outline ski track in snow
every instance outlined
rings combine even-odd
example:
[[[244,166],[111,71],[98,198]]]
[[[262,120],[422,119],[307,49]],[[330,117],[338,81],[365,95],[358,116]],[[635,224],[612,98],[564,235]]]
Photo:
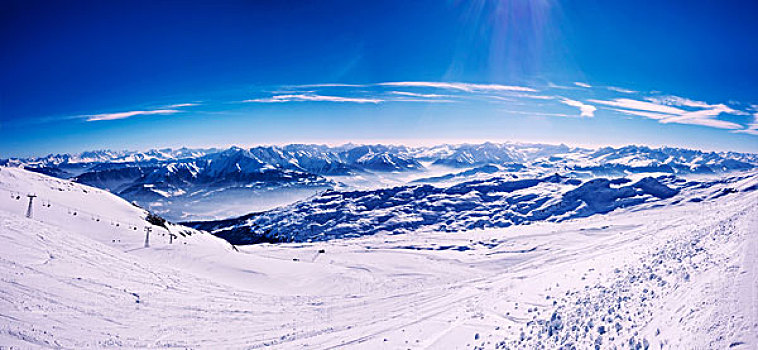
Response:
[[[723,184],[741,190],[715,199],[639,210],[625,210],[559,223],[534,223],[530,225],[452,233],[420,231],[402,235],[380,235],[324,242],[245,246],[236,251],[213,236],[199,233],[179,238],[170,246],[158,228],[149,248],[142,248],[144,232],[70,215],[61,208],[35,208],[35,219],[23,218],[26,202],[2,194],[0,207],[0,347],[41,348],[319,348],[462,349],[466,348],[549,349],[559,348],[750,349],[758,347],[758,276],[756,269],[758,245],[758,176]],[[15,186],[21,194],[33,189],[42,198],[133,223],[141,222],[144,212],[105,192],[74,184],[70,192],[60,190],[66,182],[15,169],[0,169],[0,186]],[[702,196],[720,189],[693,189],[681,196]]]

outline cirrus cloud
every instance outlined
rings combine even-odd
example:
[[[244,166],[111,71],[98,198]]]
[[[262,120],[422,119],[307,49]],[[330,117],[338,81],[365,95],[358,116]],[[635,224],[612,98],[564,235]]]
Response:
[[[681,114],[686,112],[682,109],[650,102],[636,100],[625,98],[618,98],[613,100],[600,100],[590,99],[588,102],[626,109],[638,110],[670,114]]]
[[[540,90],[525,86],[436,81],[395,81],[360,84],[329,83],[325,84],[296,85],[294,91],[268,92],[272,95],[247,100],[243,102],[262,103],[306,102],[318,101],[366,104],[413,102],[436,103],[458,103],[462,105],[470,105],[482,103],[521,105],[534,110],[525,112],[533,115],[548,114],[552,116],[578,116],[586,118],[594,118],[599,108],[631,116],[637,116],[651,119],[663,124],[682,124],[697,125],[752,134],[756,133],[756,129],[737,122],[738,120],[723,115],[741,116],[749,113],[730,107],[736,104],[713,104],[688,98],[652,92],[647,93],[610,86],[594,86],[587,83],[578,81],[569,86],[560,86],[552,84]],[[562,114],[558,108],[561,104],[579,109],[578,115]],[[603,98],[584,99],[593,96],[611,95]],[[555,89],[569,90],[559,94],[554,94]],[[328,93],[336,89],[340,92],[336,94]]]
[[[743,115],[744,112],[733,109],[723,104],[709,104],[704,102],[692,100],[675,96],[665,96],[663,97],[650,97],[643,101],[624,98],[619,98],[612,100],[588,100],[594,103],[619,108],[609,108],[612,110],[629,115],[640,116],[656,120],[664,124],[672,123],[705,126],[714,128],[735,130],[742,129],[742,125],[734,122],[718,119],[717,117],[722,114]],[[677,107],[686,107],[690,109],[683,109]]]
[[[252,103],[271,103],[294,102],[341,102],[364,103],[379,103],[384,101],[382,99],[374,98],[362,98],[350,97],[332,96],[312,94],[289,94],[285,95],[275,95],[271,97],[244,100],[243,102]]]
[[[403,87],[410,87],[433,88],[455,90],[468,92],[481,91],[509,91],[532,92],[536,92],[537,90],[528,87],[493,84],[478,84],[470,83],[448,82],[434,82],[412,81],[407,81],[405,82],[387,82],[375,84],[380,86]]]
[[[446,97],[450,97],[449,95],[431,94],[416,93],[412,92],[400,91],[391,91],[390,93],[395,95],[406,96],[414,97],[427,98],[435,98]]]
[[[156,110],[139,110],[123,112],[114,113],[110,113],[90,115],[85,115],[87,121],[97,121],[114,120],[130,118],[130,117],[144,115],[165,115],[178,113],[181,111],[174,109],[158,109]]]

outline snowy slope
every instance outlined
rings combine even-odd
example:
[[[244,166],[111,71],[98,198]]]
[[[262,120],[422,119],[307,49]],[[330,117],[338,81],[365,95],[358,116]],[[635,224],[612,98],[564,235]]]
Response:
[[[68,234],[80,236],[124,253],[137,256],[152,263],[185,269],[192,269],[194,273],[232,284],[245,286],[264,284],[273,289],[283,284],[294,285],[311,280],[302,276],[309,271],[293,271],[293,278],[274,282],[264,275],[251,272],[248,268],[267,262],[254,261],[254,257],[248,257],[243,265],[237,262],[240,257],[232,246],[225,241],[205,232],[174,224],[168,224],[166,228],[149,224],[145,219],[147,212],[108,192],[79,184],[42,175],[15,168],[0,168],[0,191],[5,195],[0,198],[0,209],[12,217],[25,215],[28,201],[24,194],[31,193],[36,194],[32,221],[52,227]],[[145,227],[151,227],[149,247],[144,249]],[[169,244],[169,233],[176,235],[173,244]]]
[[[144,232],[109,226],[82,215],[70,216],[63,206],[144,226],[144,212],[106,192],[16,169],[0,169],[0,186],[24,193],[32,190],[51,201],[51,207],[35,209],[34,219],[23,218],[24,205],[7,194],[0,198],[0,345],[24,348],[265,348],[415,348],[552,348],[633,347],[697,349],[751,349],[758,346],[758,275],[755,252],[758,247],[758,174],[748,173],[725,177],[681,190],[678,201],[556,223],[538,222],[531,225],[450,233],[421,230],[407,235],[378,235],[324,242],[244,246],[237,251],[211,235],[195,232],[171,245],[159,234],[148,249],[142,248]]]

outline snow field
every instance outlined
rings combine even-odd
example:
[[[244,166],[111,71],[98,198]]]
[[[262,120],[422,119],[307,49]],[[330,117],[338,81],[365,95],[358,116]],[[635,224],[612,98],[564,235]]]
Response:
[[[560,223],[535,222],[527,225],[452,233],[421,231],[400,235],[378,235],[311,243],[264,244],[234,248],[211,235],[195,232],[170,245],[160,235],[148,249],[143,248],[144,232],[119,228],[62,210],[55,203],[144,226],[144,211],[108,193],[17,169],[0,169],[0,187],[12,188],[22,194],[31,191],[54,202],[50,208],[35,210],[34,220],[23,217],[26,202],[0,195],[0,346],[27,348],[296,348],[386,348],[390,349],[539,348],[675,348],[698,349],[723,348],[748,349],[758,347],[758,283],[755,252],[758,247],[758,176],[750,174],[687,190],[663,205],[626,209]],[[173,233],[189,229],[172,226]]]

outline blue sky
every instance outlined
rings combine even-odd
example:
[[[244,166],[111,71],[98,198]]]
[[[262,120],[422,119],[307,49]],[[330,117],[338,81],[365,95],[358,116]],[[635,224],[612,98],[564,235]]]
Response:
[[[758,24],[753,19],[758,3],[746,1],[490,1],[257,1],[176,2],[172,1],[81,1],[63,2],[3,1],[0,10],[0,157],[36,155],[97,149],[143,149],[159,147],[248,145],[299,142],[317,143],[370,142],[418,144],[453,142],[504,141],[564,143],[587,146],[637,144],[758,152]]]

